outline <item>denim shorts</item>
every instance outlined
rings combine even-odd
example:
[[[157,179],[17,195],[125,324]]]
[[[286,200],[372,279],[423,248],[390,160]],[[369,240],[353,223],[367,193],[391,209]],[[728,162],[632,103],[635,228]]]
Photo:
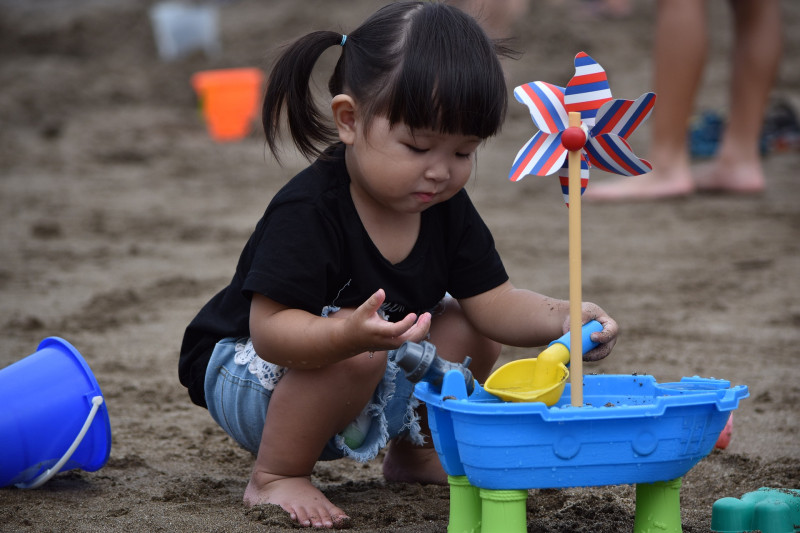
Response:
[[[252,351],[252,344],[248,338],[225,338],[216,345],[207,368],[205,379],[205,395],[209,412],[214,419],[239,445],[255,454],[258,450],[273,389],[286,370],[267,363]],[[408,381],[395,363],[390,359],[381,383],[377,386],[372,398],[357,420],[366,422],[363,442],[354,449],[347,445],[342,435],[335,435],[327,443],[319,460],[332,460],[344,457],[350,457],[363,462],[373,459],[389,440],[398,436],[404,436],[416,444],[422,444],[423,440],[420,434],[419,418],[415,410],[419,402],[413,395],[414,384]]]

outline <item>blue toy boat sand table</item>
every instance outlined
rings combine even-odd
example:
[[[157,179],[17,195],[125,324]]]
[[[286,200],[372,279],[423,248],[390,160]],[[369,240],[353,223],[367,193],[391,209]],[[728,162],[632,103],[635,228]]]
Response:
[[[650,375],[584,375],[584,406],[570,406],[570,388],[568,384],[559,402],[551,408],[540,402],[520,403],[504,402],[477,385],[471,395],[467,395],[464,379],[460,373],[451,370],[445,376],[440,390],[425,381],[416,384],[415,395],[426,403],[433,441],[445,471],[452,477],[466,476],[470,485],[484,489],[500,490],[656,483],[678,480],[711,451],[730,414],[749,393],[745,385],[731,386],[729,381],[699,377],[685,378],[678,382],[660,384]]]

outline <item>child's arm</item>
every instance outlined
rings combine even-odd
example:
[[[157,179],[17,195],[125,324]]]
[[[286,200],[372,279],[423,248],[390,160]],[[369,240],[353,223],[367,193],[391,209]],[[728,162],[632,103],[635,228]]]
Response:
[[[418,319],[416,314],[411,313],[402,320],[395,323],[385,321],[377,313],[385,298],[384,290],[380,289],[363,304],[351,312],[341,312],[329,317],[316,316],[305,311],[287,307],[259,294],[253,294],[250,315],[250,333],[256,353],[263,354],[270,362],[291,368],[316,368],[335,363],[352,356],[369,351],[379,351],[398,348],[407,340],[418,342],[424,339],[429,330],[431,318],[429,313],[424,313]]]
[[[484,335],[498,342],[513,346],[531,347],[542,346],[559,337],[569,329],[569,302],[548,297],[528,290],[515,288],[509,281],[499,286],[476,296],[458,300],[472,325]],[[592,334],[591,339],[602,344],[584,356],[584,360],[599,360],[608,355],[616,341],[619,325],[602,309],[593,303],[582,303],[582,323],[597,319],[603,326],[603,330]]]

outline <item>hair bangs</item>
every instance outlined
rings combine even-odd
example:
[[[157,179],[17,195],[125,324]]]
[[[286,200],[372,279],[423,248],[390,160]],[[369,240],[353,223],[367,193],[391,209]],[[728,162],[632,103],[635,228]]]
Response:
[[[404,36],[401,61],[393,82],[388,84],[384,111],[391,124],[404,123],[413,129],[429,129],[445,133],[469,135],[487,139],[497,133],[503,122],[507,105],[505,78],[495,49],[477,25],[471,23],[465,14],[456,9],[442,10],[428,4],[429,9],[421,9],[415,12]]]

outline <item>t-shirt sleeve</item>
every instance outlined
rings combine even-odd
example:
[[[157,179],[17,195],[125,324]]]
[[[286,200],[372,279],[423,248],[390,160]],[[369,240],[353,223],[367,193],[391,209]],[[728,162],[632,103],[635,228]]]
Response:
[[[459,227],[460,231],[456,233],[457,237],[449,239],[452,248],[449,253],[453,259],[451,263],[448,287],[450,294],[456,298],[465,298],[477,295],[497,287],[509,279],[500,256],[495,247],[495,243],[491,232],[464,191],[461,191],[457,209],[452,210],[451,214],[453,227]]]
[[[254,247],[255,251],[249,271],[244,274],[243,293],[259,293],[289,307],[302,309],[314,314],[319,314],[323,308],[330,271],[339,264],[338,251],[342,248],[337,245],[340,239],[329,222],[312,204],[301,202],[291,202],[277,206],[267,214]]]

